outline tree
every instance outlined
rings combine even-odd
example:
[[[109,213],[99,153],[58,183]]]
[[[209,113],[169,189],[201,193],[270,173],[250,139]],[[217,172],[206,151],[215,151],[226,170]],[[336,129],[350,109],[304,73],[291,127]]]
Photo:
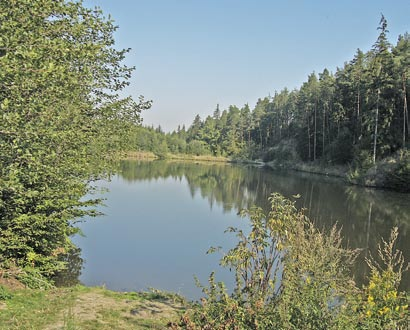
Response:
[[[219,116],[213,117],[208,116],[205,120],[200,134],[201,140],[207,143],[213,155],[219,156],[220,151],[219,148],[218,142],[219,142],[220,133],[221,132],[216,129],[216,119],[213,118],[219,118]]]
[[[393,113],[393,109],[391,100],[393,84],[392,79],[393,62],[392,55],[389,50],[391,46],[387,39],[387,22],[384,16],[382,14],[378,29],[380,33],[377,40],[372,49],[373,56],[372,61],[372,68],[371,66],[373,80],[372,84],[373,90],[373,98],[375,98],[374,124],[373,143],[373,163],[376,163],[377,150],[378,142],[385,143],[386,136],[390,133],[389,129],[392,121]],[[382,134],[381,139],[383,141],[379,141],[379,135]],[[383,131],[379,132],[379,125]],[[381,148],[386,148],[383,144]]]
[[[409,136],[409,120],[408,111],[407,90],[408,92],[407,85],[409,84],[410,70],[410,36],[407,32],[404,36],[399,36],[397,44],[393,51],[395,62],[395,66],[401,79],[400,80],[401,97],[403,101],[402,132],[402,147],[406,149],[406,136]]]
[[[319,85],[317,77],[315,73],[313,73],[308,77],[308,81],[303,84],[300,90],[298,102],[299,112],[299,124],[300,130],[298,139],[299,151],[302,158],[309,161],[316,160],[317,130],[317,108]],[[313,125],[313,147],[312,144],[312,123]],[[307,143],[307,149],[306,146],[306,141]],[[307,156],[306,153],[306,148],[307,150]]]
[[[269,98],[265,97],[264,99],[258,99],[255,107],[252,113],[252,127],[254,131],[255,135],[254,141],[257,141],[259,144],[262,149],[264,147],[263,138],[263,134],[262,125],[263,119],[266,113],[269,102]]]
[[[193,122],[189,128],[187,134],[188,134],[188,138],[189,142],[191,140],[200,139],[200,132],[203,126],[203,123],[198,113],[195,117]]]
[[[114,151],[121,147],[123,133],[140,122],[139,112],[151,104],[141,98],[139,104],[130,98],[120,98],[118,94],[126,85],[133,69],[120,64],[129,50],[115,50],[113,35],[116,28],[111,20],[105,19],[99,9],[87,9],[79,2],[60,0],[12,0],[0,2],[0,115],[2,119],[0,125],[0,268],[13,264],[21,268],[35,266],[42,275],[50,276],[65,265],[59,261],[59,256],[67,253],[73,247],[68,237],[77,231],[75,224],[76,219],[87,214],[92,215],[96,214],[90,207],[99,201],[82,198],[93,190],[89,183],[108,172],[107,162]]]
[[[334,92],[334,78],[326,68],[323,73],[319,74],[319,81],[320,95],[319,100],[322,111],[321,117],[322,121],[321,137],[322,141],[322,156],[323,158],[325,153],[326,133],[326,122],[327,118],[331,112]],[[329,140],[329,137],[326,138]]]
[[[240,150],[241,146],[240,145],[240,136],[241,132],[240,127],[240,110],[235,106],[230,106],[227,115],[227,120],[225,128],[222,132],[223,138],[222,144],[224,149],[228,155],[233,155],[237,154]]]

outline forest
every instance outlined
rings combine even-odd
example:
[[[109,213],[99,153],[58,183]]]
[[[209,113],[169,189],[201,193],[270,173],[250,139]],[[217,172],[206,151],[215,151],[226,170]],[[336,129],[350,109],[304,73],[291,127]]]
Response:
[[[387,171],[393,176],[400,176],[403,182],[385,182],[384,186],[396,188],[404,187],[409,182],[410,170],[407,165],[410,159],[407,150],[409,143],[408,93],[410,80],[410,34],[400,35],[395,45],[390,44],[388,37],[388,28],[386,18],[382,16],[378,27],[379,35],[372,48],[366,52],[358,49],[353,58],[333,73],[326,68],[320,74],[311,73],[299,89],[290,90],[286,88],[271,95],[258,99],[256,105],[252,110],[248,104],[241,107],[232,104],[228,109],[221,110],[218,104],[212,114],[203,119],[197,114],[189,128],[181,126],[175,131],[166,134],[160,127],[138,127],[134,133],[133,146],[135,150],[152,151],[161,157],[169,153],[185,153],[199,155],[225,156],[236,159],[260,159],[266,162],[273,161],[286,166],[290,163],[311,162],[326,166],[349,165],[351,170],[350,177],[352,181],[366,174],[369,169],[377,163],[387,159],[394,159],[395,167]]]

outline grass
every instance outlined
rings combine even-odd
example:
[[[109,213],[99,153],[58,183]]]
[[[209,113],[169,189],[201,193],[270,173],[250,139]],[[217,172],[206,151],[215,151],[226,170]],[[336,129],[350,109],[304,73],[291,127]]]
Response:
[[[125,293],[115,292],[99,287],[92,287],[77,286],[70,288],[59,288],[47,290],[20,289],[11,291],[3,288],[3,294],[0,303],[0,329],[11,330],[16,329],[43,329],[47,330],[60,329],[70,330],[77,329],[165,329],[167,324],[178,320],[185,310],[186,303],[182,298],[176,295],[159,291],[145,292],[133,292]]]
[[[10,296],[2,302],[2,308],[0,312],[0,329],[45,329],[47,325],[55,321],[59,316],[64,314],[63,311],[69,308],[74,302],[74,292],[70,289],[56,289],[46,291],[38,290],[21,289],[10,293]]]
[[[132,159],[151,160],[160,159],[160,158],[168,160],[188,160],[192,161],[213,162],[227,162],[231,160],[221,156],[203,155],[181,154],[176,154],[168,153],[160,157],[152,152],[140,151],[129,151],[121,158],[128,159]]]
[[[153,153],[154,152],[142,151],[129,151],[122,155],[121,156],[122,158],[129,159],[137,159],[152,160],[160,158]]]

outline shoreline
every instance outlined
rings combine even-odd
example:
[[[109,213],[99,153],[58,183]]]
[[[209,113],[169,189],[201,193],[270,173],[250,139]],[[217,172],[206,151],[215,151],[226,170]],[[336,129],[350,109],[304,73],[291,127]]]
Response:
[[[262,160],[234,159],[220,156],[204,155],[174,154],[168,153],[161,157],[152,152],[138,151],[128,151],[121,155],[120,159],[126,160],[128,159],[153,161],[156,160],[182,161],[228,163],[259,166],[265,166],[274,170],[288,170],[298,172],[308,173],[318,175],[339,178],[345,184],[350,185],[354,185],[368,188],[388,190],[403,193],[409,193],[410,189],[405,182],[406,178],[403,178],[404,184],[394,185],[387,181],[387,177],[391,174],[392,164],[396,163],[390,159],[381,161],[370,167],[367,171],[363,170],[358,171],[353,169],[348,165],[342,165],[324,166],[318,163],[305,163],[301,162],[291,163],[280,163],[276,161],[263,162]]]
[[[162,157],[159,156],[152,152],[138,151],[136,152],[134,151],[124,152],[124,155],[121,155],[120,159],[125,160],[129,159],[144,160],[174,160],[189,161],[212,162],[228,163],[233,162],[229,158],[220,156],[202,155],[178,154],[174,154],[168,153]]]

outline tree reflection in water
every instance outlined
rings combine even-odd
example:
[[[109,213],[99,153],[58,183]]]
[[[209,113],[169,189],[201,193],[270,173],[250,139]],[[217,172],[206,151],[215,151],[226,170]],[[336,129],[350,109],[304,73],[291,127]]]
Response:
[[[404,253],[407,262],[410,258],[410,242],[409,238],[410,222],[410,195],[406,194],[347,185],[340,179],[297,172],[275,171],[265,168],[250,166],[216,163],[202,163],[171,161],[140,161],[128,160],[121,162],[121,176],[126,180],[131,182],[169,178],[181,181],[186,179],[192,196],[199,194],[208,201],[211,208],[216,204],[222,206],[224,211],[239,210],[255,205],[269,209],[268,198],[272,192],[277,192],[289,198],[295,195],[301,196],[297,202],[298,208],[307,208],[307,214],[316,224],[320,228],[328,228],[336,224],[342,228],[342,234],[345,239],[345,244],[352,248],[359,248],[363,250],[354,270],[359,283],[363,282],[367,271],[367,266],[364,261],[364,257],[370,254],[377,255],[377,245],[383,237],[388,239],[392,226],[398,226],[400,235],[396,246]],[[402,284],[403,288],[410,291],[410,275],[405,273]]]

